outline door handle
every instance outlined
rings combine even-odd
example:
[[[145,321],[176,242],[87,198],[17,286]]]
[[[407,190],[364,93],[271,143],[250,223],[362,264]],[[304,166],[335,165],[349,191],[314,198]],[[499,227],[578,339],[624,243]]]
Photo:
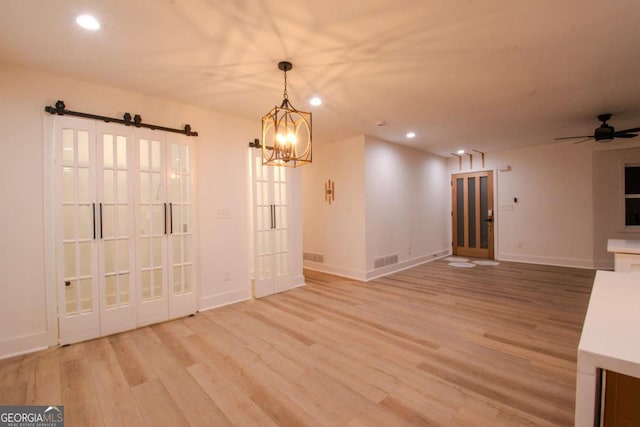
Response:
[[[270,227],[272,230],[274,227],[274,216],[273,205],[270,205],[270,218],[271,222]]]
[[[169,203],[169,218],[170,230],[170,234],[173,234],[173,204],[171,203]]]
[[[163,204],[164,220],[164,233],[166,236],[167,232],[167,203],[165,203]]]
[[[493,222],[493,218],[488,218],[483,220],[486,222],[491,222],[489,223]]]
[[[95,241],[96,237],[96,204],[94,203],[92,203],[92,215],[93,233],[93,238]]]
[[[276,229],[277,227],[277,222],[276,207],[277,206],[273,205],[273,228]]]
[[[103,214],[102,203],[99,203],[100,224],[100,239],[103,239]]]
[[[270,205],[270,221],[271,219],[270,228],[275,230],[276,226],[275,209],[275,205],[271,204],[273,205]]]

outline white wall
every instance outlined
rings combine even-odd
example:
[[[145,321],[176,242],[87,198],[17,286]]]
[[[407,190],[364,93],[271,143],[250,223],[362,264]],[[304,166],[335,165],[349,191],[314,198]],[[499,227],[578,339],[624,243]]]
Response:
[[[0,192],[2,203],[0,211],[0,226],[2,233],[0,244],[0,293],[0,357],[7,353],[38,346],[46,346],[51,339],[52,330],[48,327],[47,296],[45,284],[44,228],[43,123],[40,105],[36,105],[30,93],[33,89],[21,73],[0,67],[0,128],[2,132],[0,146]],[[42,99],[38,104],[44,105]]]
[[[316,147],[321,154],[304,176],[306,197],[304,201],[304,251],[325,254],[325,261],[331,260],[329,268],[306,262],[307,266],[366,280],[393,269],[373,270],[375,258],[398,253],[400,266],[426,259],[450,249],[451,229],[450,215],[451,205],[449,181],[451,174],[482,170],[494,170],[495,257],[500,260],[589,268],[613,268],[613,257],[605,251],[608,238],[640,239],[640,232],[623,228],[622,173],[624,162],[640,162],[640,147],[625,141],[622,145],[555,143],[486,154],[484,168],[479,154],[475,153],[471,170],[468,158],[464,158],[461,169],[456,157],[447,161],[425,153],[366,137],[364,141],[364,166],[354,156],[348,165],[341,163],[341,153],[357,156],[356,152],[344,151],[349,144],[361,147],[362,138]],[[336,183],[338,201],[342,188],[346,188],[352,203],[347,206],[327,206],[322,197],[322,183],[338,171],[358,170],[348,185],[349,174],[342,173]],[[364,221],[365,260],[360,259],[360,213],[354,203],[365,202]],[[360,194],[360,167],[364,167],[364,198]],[[332,267],[348,259],[348,273]],[[510,171],[501,171],[501,166],[509,166]]]
[[[289,205],[289,220],[288,227],[291,234],[291,246],[289,249],[291,256],[290,260],[291,264],[290,269],[292,275],[291,282],[291,288],[305,285],[305,279],[303,273],[303,233],[302,220],[303,216],[302,201],[302,168],[291,168],[287,183],[291,186],[291,195],[292,199]],[[310,166],[306,164],[304,167]]]
[[[448,206],[450,197],[446,159],[424,152],[367,137],[365,153],[366,232],[366,261],[367,279],[407,266],[415,265],[450,252],[450,218]],[[389,255],[398,255],[398,264],[379,270],[374,270],[374,259]]]
[[[142,116],[144,122],[180,128],[187,122],[200,134],[197,141],[198,218],[200,231],[198,241],[200,257],[198,275],[201,291],[200,308],[209,308],[246,298],[250,296],[247,214],[247,144],[255,137],[259,124],[209,111],[117,89],[0,64],[0,128],[2,132],[0,147],[0,193],[2,204],[0,211],[0,228],[3,234],[0,248],[0,357],[56,344],[55,303],[55,293],[47,292],[46,260],[52,258],[45,244],[45,224],[52,219],[45,216],[45,172],[48,159],[44,152],[45,105],[53,105],[58,98],[66,102],[67,109],[120,118],[125,111]],[[224,281],[223,272],[228,272],[229,280]],[[219,215],[223,211],[229,215]]]
[[[628,141],[620,143],[603,144],[594,152],[593,161],[594,217],[594,261],[597,268],[604,269],[613,269],[614,264],[613,255],[607,251],[607,239],[640,239],[640,230],[624,226],[624,164],[640,164],[640,144],[636,143],[634,148]]]
[[[494,203],[496,239],[495,259],[555,265],[562,265],[587,268],[593,268],[594,235],[592,173],[592,144],[557,143],[491,153],[486,154],[484,170],[494,170]],[[464,159],[461,171],[457,159],[451,158],[449,162],[450,174],[469,172],[469,161]],[[474,170],[483,170],[479,155],[474,155]],[[511,171],[499,171],[501,165],[510,165]]]
[[[365,141],[363,135],[334,143],[314,146],[313,163],[302,167],[303,251],[325,256],[323,264],[305,261],[304,265],[310,268],[359,279],[364,279],[366,275],[365,217],[364,166]],[[330,205],[325,201],[324,184],[328,180],[335,182],[335,201]]]
[[[314,162],[303,169],[303,251],[324,256],[324,264],[305,261],[306,267],[367,281],[374,277],[424,262],[449,251],[449,222],[447,201],[450,196],[446,160],[430,154],[363,136],[314,147]],[[398,255],[398,263],[374,270],[374,259],[386,255]],[[335,201],[330,205],[324,200],[324,183],[329,179],[335,182]]]
[[[259,131],[259,124],[206,111],[209,123],[203,120],[198,123],[199,138],[198,145],[198,197],[199,219],[201,309],[216,307],[250,297],[250,285],[249,270],[250,256],[248,242],[251,236],[247,225],[249,220],[248,175],[247,153],[248,142],[253,140],[255,133]]]

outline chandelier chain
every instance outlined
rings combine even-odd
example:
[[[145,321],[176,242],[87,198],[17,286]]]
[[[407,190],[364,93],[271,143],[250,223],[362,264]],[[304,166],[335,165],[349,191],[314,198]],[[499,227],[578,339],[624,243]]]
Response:
[[[287,72],[288,71],[284,70],[284,89],[283,98],[286,100],[288,100],[287,87]]]

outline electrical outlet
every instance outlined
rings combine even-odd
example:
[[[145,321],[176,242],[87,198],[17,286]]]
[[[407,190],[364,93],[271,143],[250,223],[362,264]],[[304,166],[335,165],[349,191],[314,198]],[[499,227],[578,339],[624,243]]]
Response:
[[[522,249],[523,247],[523,241],[518,241],[517,246],[518,249]]]
[[[225,271],[223,274],[223,281],[228,281],[232,280],[230,278],[230,273],[229,271]]]

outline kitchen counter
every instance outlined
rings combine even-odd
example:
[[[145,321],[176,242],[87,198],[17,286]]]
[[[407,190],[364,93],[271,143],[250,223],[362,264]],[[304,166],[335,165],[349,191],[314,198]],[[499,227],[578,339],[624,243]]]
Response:
[[[640,273],[597,271],[578,348],[575,426],[592,426],[596,408],[595,403],[597,392],[599,369],[609,370],[635,377],[640,378]]]
[[[608,252],[614,253],[615,271],[640,271],[640,240],[609,239],[607,247]]]

